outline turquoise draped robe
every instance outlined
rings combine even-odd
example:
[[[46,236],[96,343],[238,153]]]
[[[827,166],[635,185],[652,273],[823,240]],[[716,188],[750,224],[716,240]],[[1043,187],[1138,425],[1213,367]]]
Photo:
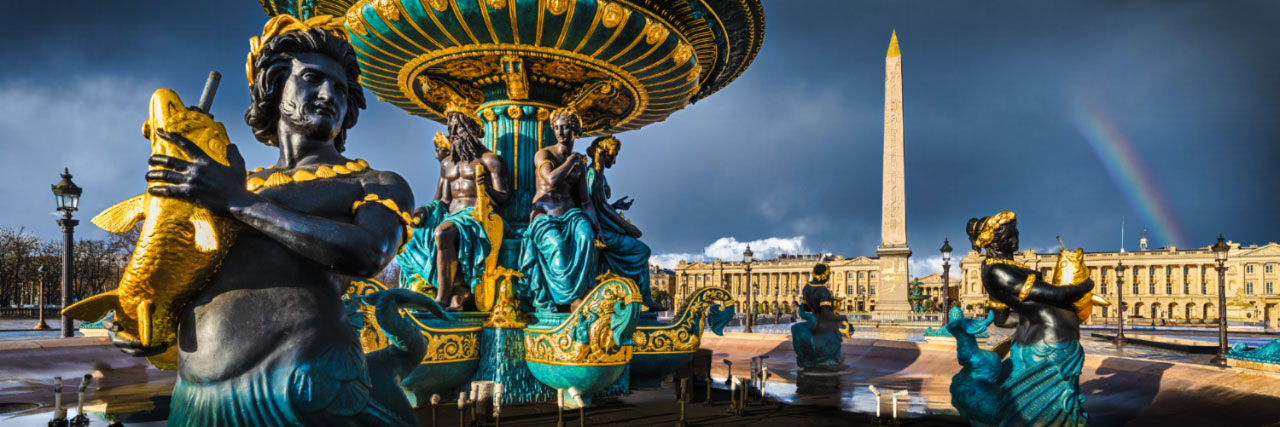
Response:
[[[655,305],[650,289],[649,259],[652,251],[646,244],[628,234],[623,226],[616,223],[606,215],[598,214],[600,233],[599,239],[607,246],[599,251],[599,272],[610,271],[621,276],[629,278],[635,281],[642,295],[645,305]],[[607,180],[603,173],[599,173],[592,167],[586,172],[590,199],[598,213],[614,209],[607,203],[608,185]]]
[[[455,224],[459,232],[458,268],[457,273],[463,277],[469,289],[474,293],[474,287],[480,283],[485,272],[485,259],[490,251],[489,237],[481,224],[472,217],[473,208],[465,208],[453,213],[448,213],[446,204],[437,200],[423,206],[428,212],[422,227],[414,229],[413,236],[396,259],[400,266],[400,283],[403,288],[419,280],[423,280],[429,285],[437,288],[437,271],[435,247],[435,228],[446,221]]]
[[[565,305],[584,295],[594,288],[597,271],[597,252],[594,247],[595,237],[590,220],[583,210],[574,207],[558,217],[547,214],[535,218],[527,228],[521,244],[519,270],[525,275],[520,279],[522,295],[540,310],[554,310],[556,306]]]

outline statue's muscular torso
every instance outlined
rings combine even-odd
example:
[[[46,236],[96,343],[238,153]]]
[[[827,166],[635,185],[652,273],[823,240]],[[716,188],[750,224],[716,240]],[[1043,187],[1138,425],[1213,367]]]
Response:
[[[179,368],[184,380],[193,382],[216,381],[235,377],[253,369],[295,365],[318,356],[329,346],[357,345],[357,337],[349,327],[340,297],[349,282],[341,273],[305,257],[255,229],[244,227],[214,278],[184,309],[179,324]],[[286,208],[308,215],[346,223],[354,222],[353,205],[371,192],[384,199],[412,194],[404,181],[392,173],[367,169],[353,174],[261,189],[258,194]]]

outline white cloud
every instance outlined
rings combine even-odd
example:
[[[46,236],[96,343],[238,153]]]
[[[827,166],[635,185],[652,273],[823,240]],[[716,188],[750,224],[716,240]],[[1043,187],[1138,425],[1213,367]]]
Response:
[[[678,253],[659,254],[651,256],[650,263],[666,268],[672,268],[678,264],[680,260],[690,261],[707,261],[718,259],[729,261],[740,261],[743,252],[749,244],[755,259],[771,259],[783,254],[799,254],[810,253],[804,244],[805,236],[796,236],[787,238],[772,237],[748,242],[741,242],[733,237],[722,237],[705,247],[702,254]]]

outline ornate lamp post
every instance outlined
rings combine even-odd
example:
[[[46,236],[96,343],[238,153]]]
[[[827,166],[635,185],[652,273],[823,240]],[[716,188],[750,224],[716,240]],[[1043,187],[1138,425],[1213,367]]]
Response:
[[[1223,239],[1221,234],[1217,241],[1212,247],[1217,265],[1216,270],[1218,274],[1218,282],[1219,316],[1218,320],[1219,324],[1219,350],[1216,356],[1209,362],[1223,367],[1227,365],[1226,355],[1227,351],[1227,327],[1225,295],[1225,275],[1226,269],[1225,265],[1230,247]]]
[[[1123,300],[1123,276],[1126,268],[1122,262],[1118,262],[1115,268],[1116,278],[1117,300],[1117,306],[1119,314],[1118,331],[1117,335],[1113,341],[1114,345],[1122,345],[1126,343],[1124,335],[1124,322],[1125,308]]]
[[[755,309],[753,301],[751,266],[753,254],[748,244],[743,253],[743,260],[745,264],[746,278],[747,304],[745,330],[746,333],[752,333],[753,316]]]
[[[62,308],[65,309],[70,304],[70,288],[73,278],[73,255],[74,241],[73,237],[74,227],[80,222],[72,218],[72,213],[78,209],[78,201],[83,190],[71,181],[72,176],[65,167],[60,181],[52,186],[52,191],[56,199],[58,211],[63,212],[63,218],[56,221],[63,229],[64,240],[63,263],[61,285]],[[72,337],[72,319],[64,315],[61,324],[61,337],[66,338]]]
[[[44,308],[45,304],[44,299],[44,284],[45,278],[49,269],[47,265],[41,264],[37,270],[39,274],[38,281],[37,308],[38,306],[38,323],[32,328],[35,330],[47,330],[51,329],[46,323],[44,317]]]
[[[942,322],[944,326],[949,322],[949,296],[950,292],[949,285],[949,271],[952,248],[949,244],[949,240],[944,238],[944,244],[940,249],[943,262],[943,270],[942,309]]]

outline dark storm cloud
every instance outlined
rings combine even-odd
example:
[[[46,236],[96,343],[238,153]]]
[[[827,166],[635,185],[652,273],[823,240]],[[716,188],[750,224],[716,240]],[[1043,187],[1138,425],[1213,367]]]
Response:
[[[1123,195],[1076,124],[1077,102],[1088,101],[1125,136],[1167,200],[1167,208],[1195,247],[1209,244],[1218,233],[1247,244],[1280,240],[1276,196],[1280,189],[1279,149],[1280,61],[1275,48],[1280,31],[1280,7],[1271,2],[1148,1],[1047,3],[952,1],[875,2],[766,0],[767,31],[764,45],[752,66],[728,88],[648,128],[619,135],[625,145],[610,178],[615,194],[635,197],[632,217],[656,253],[702,253],[723,237],[738,241],[802,238],[804,250],[872,256],[879,241],[884,58],[890,31],[897,29],[903,54],[908,238],[921,267],[948,236],[959,251],[966,247],[963,225],[968,218],[1008,209],[1019,212],[1024,247],[1042,249],[1056,246],[1054,235],[1092,251],[1118,248],[1120,219],[1125,216],[1132,249],[1147,217]],[[266,17],[254,1],[235,2],[78,2],[45,7],[26,1],[0,20],[6,46],[0,55],[0,132],[7,161],[0,226],[25,226],[46,238],[55,235],[47,186],[65,164],[86,189],[84,217],[141,190],[147,144],[137,134],[151,90],[168,86],[195,98],[209,68],[223,71],[224,82],[214,109],[253,166],[274,162],[274,151],[257,144],[239,119],[248,100],[242,70],[247,38],[258,33]],[[429,139],[441,126],[405,114],[386,103],[373,102],[351,134],[348,154],[404,175],[425,200],[435,181]]]

